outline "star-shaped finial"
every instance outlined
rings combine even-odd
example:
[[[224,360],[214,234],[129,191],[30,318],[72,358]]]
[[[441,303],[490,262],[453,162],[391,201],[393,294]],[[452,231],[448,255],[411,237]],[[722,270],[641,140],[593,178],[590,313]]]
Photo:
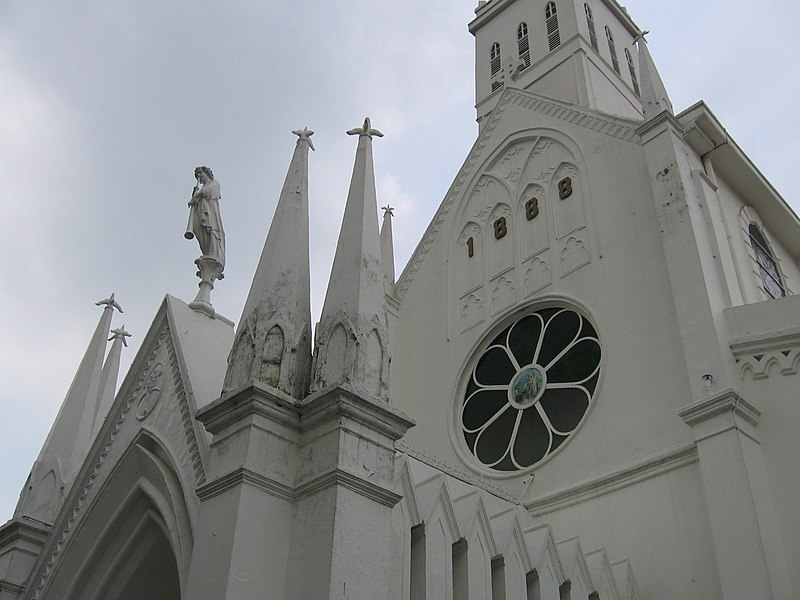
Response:
[[[384,212],[384,217],[387,214],[392,217],[394,216],[394,208],[387,204],[386,206],[380,208],[385,211]]]
[[[357,128],[349,130],[346,133],[349,135],[353,135],[366,136],[372,138],[372,136],[383,137],[383,133],[371,127],[371,121],[369,117],[366,117],[362,128]]]
[[[108,339],[110,341],[120,339],[125,347],[127,347],[127,342],[125,338],[127,337],[131,337],[131,334],[126,331],[124,325],[117,329],[111,330],[112,337]]]
[[[633,44],[637,44],[637,43],[640,39],[644,41],[646,44],[646,41],[645,36],[650,33],[648,32],[650,31],[644,30],[639,32],[636,36],[633,41]]]
[[[307,142],[311,150],[315,150],[313,143],[310,138],[315,132],[305,127],[303,130],[293,130],[292,133],[298,136],[298,143],[302,141]]]
[[[94,303],[98,306],[104,305],[108,307],[116,308],[120,313],[124,313],[121,307],[115,300],[115,295],[116,294],[112,293],[109,298]]]

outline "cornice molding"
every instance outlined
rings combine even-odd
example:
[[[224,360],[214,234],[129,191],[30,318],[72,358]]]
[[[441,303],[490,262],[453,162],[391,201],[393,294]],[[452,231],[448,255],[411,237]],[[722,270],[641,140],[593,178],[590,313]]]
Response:
[[[643,124],[636,129],[636,133],[641,139],[641,143],[646,143],[659,133],[666,130],[672,130],[683,139],[684,132],[683,127],[677,119],[671,114],[665,110],[643,123]]]
[[[513,104],[573,124],[613,137],[627,141],[639,143],[640,138],[637,127],[638,122],[615,117],[587,109],[583,109],[562,103],[531,92],[515,88],[509,88],[508,93]]]
[[[524,506],[532,516],[536,517],[563,509],[613,492],[694,463],[698,461],[697,447],[693,444],[617,471],[606,476],[594,479],[566,489],[524,503]]]
[[[752,426],[757,427],[762,412],[755,405],[745,399],[732,389],[727,389],[696,401],[679,410],[678,414],[686,424],[692,427],[709,420],[724,415],[732,414],[743,419]]]
[[[0,529],[0,549],[4,549],[11,544],[18,541],[26,542],[38,545],[43,546],[48,537],[51,527],[47,524],[34,521],[26,520],[16,517],[4,524]]]
[[[387,403],[376,398],[370,398],[347,384],[339,384],[321,390],[310,395],[300,403],[300,426],[306,431],[341,417],[346,417],[364,425],[377,432],[390,438],[394,441],[402,437],[408,429],[415,425],[415,421]]]
[[[362,478],[342,469],[335,469],[302,484],[294,490],[294,496],[296,500],[301,500],[333,486],[340,486],[388,507],[392,508],[403,498],[399,494]]]
[[[281,499],[291,502],[295,501],[295,493],[293,488],[285,484],[264,476],[246,467],[241,467],[199,488],[196,493],[199,499],[203,501],[212,498],[241,485],[249,485]]]
[[[299,420],[300,416],[298,401],[289,395],[273,387],[253,379],[249,384],[238,388],[230,392],[198,411],[196,417],[210,433],[217,435],[226,428],[252,416],[260,416],[296,431],[300,430]]]

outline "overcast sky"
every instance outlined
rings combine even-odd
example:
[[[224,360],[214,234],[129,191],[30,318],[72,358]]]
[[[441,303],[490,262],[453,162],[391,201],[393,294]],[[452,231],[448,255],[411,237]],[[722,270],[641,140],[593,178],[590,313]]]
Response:
[[[397,273],[401,271],[474,141],[473,39],[465,26],[473,18],[474,0],[328,0],[240,0],[233,2],[3,0],[0,4],[0,187],[5,218],[0,239],[0,403],[3,413],[0,440],[0,523],[11,516],[20,490],[64,396],[102,310],[93,304],[113,291],[126,312],[113,318],[134,335],[123,355],[122,378],[166,292],[190,302],[196,293],[196,243],[183,239],[195,165],[210,165],[221,184],[223,219],[228,241],[226,277],[212,293],[217,312],[238,321],[295,143],[291,130],[307,126],[316,131],[310,162],[312,301],[315,320],[321,310],[357,141],[343,133],[369,117],[387,136],[374,142],[379,203],[396,206],[394,227]],[[800,127],[790,114],[798,94],[796,31],[800,9],[796,0],[744,1],[628,0],[627,7],[636,24],[651,31],[649,45],[677,112],[703,98],[741,146],[797,212],[800,204],[795,178],[800,148]]]

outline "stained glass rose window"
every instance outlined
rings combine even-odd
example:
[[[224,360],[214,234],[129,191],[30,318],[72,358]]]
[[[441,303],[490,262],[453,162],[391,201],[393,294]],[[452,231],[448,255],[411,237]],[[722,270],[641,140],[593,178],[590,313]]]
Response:
[[[568,308],[544,308],[517,320],[493,339],[481,353],[470,373],[460,412],[460,426],[467,448],[483,467],[496,471],[509,473],[534,466],[561,446],[577,428],[591,404],[600,372],[601,350],[595,329],[585,317]]]

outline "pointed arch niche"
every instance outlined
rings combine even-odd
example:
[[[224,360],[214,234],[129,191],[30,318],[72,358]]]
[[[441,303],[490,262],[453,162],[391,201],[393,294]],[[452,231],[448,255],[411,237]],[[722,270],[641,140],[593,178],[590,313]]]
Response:
[[[460,335],[490,317],[505,313],[523,300],[549,291],[555,282],[591,261],[593,243],[589,232],[590,200],[584,159],[577,144],[561,132],[548,129],[532,129],[519,132],[506,141],[486,158],[482,166],[476,168],[454,215],[448,265],[448,328],[451,335]]]
[[[41,597],[68,600],[101,600],[107,598],[130,600],[146,597],[150,600],[181,600],[191,559],[193,537],[190,513],[183,486],[168,452],[163,444],[152,435],[144,431],[137,437],[117,464],[88,512],[75,526],[75,531],[55,559],[55,565]]]

